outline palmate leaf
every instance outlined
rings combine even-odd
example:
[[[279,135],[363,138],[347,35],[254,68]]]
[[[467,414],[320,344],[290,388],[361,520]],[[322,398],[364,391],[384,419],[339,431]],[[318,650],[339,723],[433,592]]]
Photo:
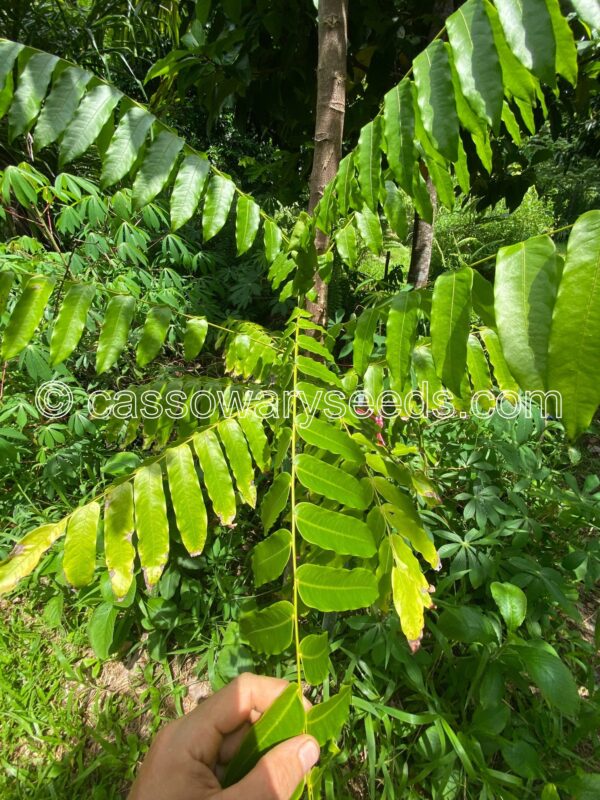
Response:
[[[192,451],[187,444],[167,449],[166,464],[171,501],[175,514],[176,523],[183,543],[191,556],[197,556],[203,551],[207,536],[208,519],[206,509],[195,466]]]
[[[150,363],[159,353],[165,341],[172,315],[172,309],[167,306],[157,306],[150,310],[145,321],[141,337],[136,350],[136,361],[139,367],[143,367]]]
[[[26,54],[19,55],[19,62],[24,61],[19,77],[12,104],[8,112],[9,132],[9,141],[28,131],[38,115],[54,69],[58,61],[58,57],[45,53],[35,52],[27,58]]]
[[[1,360],[7,360],[19,354],[28,344],[43,316],[46,305],[54,287],[55,282],[54,278],[42,275],[33,275],[27,282],[20,297],[13,309],[4,334],[0,351]]]
[[[146,205],[156,197],[166,184],[173,169],[180,151],[184,144],[181,138],[167,130],[161,130],[149,146],[133,183],[133,204],[135,208],[140,208]]]
[[[0,595],[12,590],[22,578],[28,575],[35,569],[45,552],[51,547],[54,542],[64,534],[67,523],[63,520],[56,523],[45,524],[28,533],[13,549],[7,560],[3,561],[0,565]]]
[[[577,220],[569,237],[566,259],[553,312],[548,355],[548,389],[559,392],[561,397],[563,423],[570,438],[575,438],[588,427],[600,402],[600,383],[598,376],[600,369],[600,211],[589,211]]]
[[[297,529],[305,540],[326,550],[331,550],[339,554],[367,558],[373,556],[377,550],[375,539],[370,527],[359,519],[309,503],[299,503],[295,509]]]
[[[254,508],[256,504],[257,495],[254,480],[254,471],[251,458],[245,437],[237,421],[232,418],[221,420],[217,428],[219,436],[222,442],[235,478],[237,487],[243,501]]]
[[[134,532],[134,508],[133,489],[130,482],[125,482],[118,485],[106,494],[104,513],[104,543],[106,563],[108,568],[113,592],[118,599],[124,598],[130,588],[134,575],[134,564],[135,552],[132,540]]]
[[[39,151],[57,140],[70,122],[92,77],[90,73],[77,67],[68,67],[62,71],[56,79],[40,113],[33,133],[35,150]]]
[[[69,288],[65,296],[52,331],[50,343],[50,359],[53,366],[67,359],[76,347],[80,340],[86,323],[88,312],[96,291],[95,285],[79,284],[73,284]]]
[[[214,510],[222,525],[230,525],[234,520],[236,513],[235,495],[229,469],[215,432],[209,429],[195,435],[193,439],[193,443],[204,475],[204,482]]]
[[[63,567],[66,579],[74,587],[86,586],[92,582],[95,570],[97,534],[100,514],[100,505],[95,501],[75,510],[68,521],[64,548]]]
[[[241,255],[248,251],[252,245],[256,237],[260,223],[260,209],[257,203],[250,197],[246,195],[240,195],[237,200],[236,213],[236,238],[237,256]]]
[[[499,249],[497,257],[494,289],[495,297],[495,316],[503,354],[511,372],[522,388],[529,391],[546,389],[547,357],[553,311],[562,270],[562,258],[558,256],[553,241],[547,236],[538,236],[521,243]]]
[[[161,466],[156,462],[136,471],[133,483],[135,510],[135,521],[138,543],[138,552],[147,588],[153,587],[158,581],[168,560],[169,546],[169,529]]]
[[[110,85],[102,84],[96,86],[84,96],[74,116],[65,131],[60,142],[59,151],[59,158],[61,166],[68,163],[84,154],[97,139],[122,97],[122,93]]]
[[[288,563],[291,551],[291,533],[285,529],[280,529],[269,536],[255,546],[252,552],[252,566],[255,584],[257,588],[279,577]]]
[[[353,610],[369,606],[377,599],[378,593],[377,580],[371,571],[361,568],[348,569],[320,566],[312,564],[303,564],[298,567],[297,574],[297,584],[299,594],[304,604],[311,608],[326,612]]]
[[[470,330],[471,292],[473,272],[469,267],[460,270],[442,274],[434,284],[431,318],[431,348],[437,373],[444,383],[455,394],[461,397],[461,385],[466,366],[467,341]]]
[[[329,668],[329,647],[327,630],[320,634],[310,634],[302,639],[300,643],[300,652],[303,672],[306,681],[312,685],[319,685],[326,679]]]
[[[370,499],[369,493],[360,481],[340,468],[331,465],[314,456],[304,453],[296,456],[296,474],[302,485],[310,491],[354,509],[363,510],[368,507]]]
[[[245,613],[240,616],[240,633],[242,640],[247,642],[255,651],[269,655],[279,654],[288,648],[292,642],[294,621],[294,607],[289,601],[279,601],[266,608]]]
[[[108,371],[116,362],[127,343],[127,339],[135,308],[135,300],[132,296],[118,295],[112,298],[108,305],[99,338],[96,359],[96,370],[98,374]]]
[[[143,145],[155,119],[155,117],[144,109],[134,106],[122,116],[103,158],[101,177],[101,186],[108,187],[121,180],[130,172],[139,156]]]
[[[235,184],[230,180],[220,175],[214,175],[210,181],[204,203],[202,223],[203,237],[205,242],[215,236],[224,226],[230,210],[235,191]]]

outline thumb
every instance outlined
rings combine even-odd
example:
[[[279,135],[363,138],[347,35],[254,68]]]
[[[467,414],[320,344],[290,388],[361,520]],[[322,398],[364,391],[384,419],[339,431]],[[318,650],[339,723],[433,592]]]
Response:
[[[225,790],[220,795],[221,800],[271,800],[289,800],[304,777],[318,761],[320,750],[317,741],[311,736],[301,735],[281,743],[266,753],[251,772],[241,781]]]

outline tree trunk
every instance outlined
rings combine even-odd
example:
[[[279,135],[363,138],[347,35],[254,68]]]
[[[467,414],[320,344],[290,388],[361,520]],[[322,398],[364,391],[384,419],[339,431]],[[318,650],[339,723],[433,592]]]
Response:
[[[415,210],[413,229],[413,240],[410,265],[408,274],[407,282],[416,288],[420,288],[426,285],[428,281],[431,262],[433,239],[433,225],[437,208],[437,193],[429,175],[427,173],[427,186],[433,209],[433,221],[431,225],[421,218]],[[454,0],[435,0],[429,34],[429,41],[433,40],[444,25],[446,19],[454,10]]]
[[[322,196],[325,187],[337,172],[341,156],[346,97],[347,19],[347,0],[319,0],[318,39],[317,97],[313,163],[310,181],[310,195],[308,210],[311,214]],[[315,302],[307,301],[306,307],[311,313],[314,322],[325,326],[327,319],[327,302],[328,286],[317,273],[314,285],[316,296]],[[315,241],[317,253],[322,254],[328,248],[328,236],[317,230]]]

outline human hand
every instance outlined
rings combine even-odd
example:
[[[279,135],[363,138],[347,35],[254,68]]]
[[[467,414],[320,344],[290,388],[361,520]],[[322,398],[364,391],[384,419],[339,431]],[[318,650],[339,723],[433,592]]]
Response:
[[[128,800],[248,800],[288,800],[319,757],[319,745],[312,736],[301,735],[280,743],[265,754],[251,772],[235,785],[222,789],[219,781],[224,765],[233,758],[249,728],[288,686],[288,681],[246,673],[241,675],[224,688],[204,701],[189,714],[165,726],[156,736],[132,786]]]

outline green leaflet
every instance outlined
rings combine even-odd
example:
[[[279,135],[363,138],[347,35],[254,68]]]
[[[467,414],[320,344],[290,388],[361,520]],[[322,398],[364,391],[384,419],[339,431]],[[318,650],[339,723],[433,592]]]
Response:
[[[17,585],[20,580],[30,574],[36,567],[44,554],[61,535],[65,533],[66,522],[63,520],[56,523],[51,523],[40,526],[29,533],[19,542],[15,546],[7,559],[0,563],[0,595],[9,592]]]
[[[498,332],[504,356],[511,372],[522,388],[529,391],[546,389],[547,357],[553,311],[562,270],[562,259],[557,255],[553,241],[547,236],[538,236],[521,243],[500,249],[497,254],[495,284],[495,312]]]
[[[329,350],[317,339],[304,334],[299,334],[297,338],[299,348],[302,350],[306,350],[314,354],[327,361],[334,363],[335,359]]]
[[[238,421],[246,437],[253,457],[260,470],[264,472],[268,467],[270,459],[269,448],[269,444],[260,418],[253,411],[247,411],[239,417]]]
[[[350,153],[341,160],[339,166],[335,183],[340,214],[344,217],[353,205],[355,181],[355,169],[354,154]]]
[[[509,46],[501,24],[498,10],[487,0],[482,0],[491,24],[495,43],[502,69],[504,90],[508,98],[514,97],[529,105],[535,101],[536,93],[539,83],[535,77],[527,70],[515,56]]]
[[[94,576],[96,560],[96,542],[100,511],[100,505],[96,502],[92,502],[75,510],[68,521],[64,548],[63,567],[66,579],[73,587],[82,587],[91,583]]]
[[[368,366],[369,359],[374,347],[374,337],[380,313],[380,309],[372,307],[364,310],[358,319],[355,332],[353,347],[353,366],[358,375],[362,378]]]
[[[226,787],[238,782],[250,771],[264,754],[275,745],[304,732],[306,721],[306,715],[302,699],[297,684],[290,684],[252,727],[243,741],[237,754],[227,768],[222,785]]]
[[[334,238],[341,260],[352,269],[356,266],[357,258],[357,242],[356,231],[353,225],[350,223],[336,232]]]
[[[168,306],[165,305],[152,308],[148,314],[145,321],[141,337],[136,350],[136,361],[139,367],[144,367],[152,361],[159,353],[165,341],[172,315],[172,309]]]
[[[363,510],[368,507],[370,498],[362,483],[350,474],[313,456],[304,453],[296,456],[296,473],[299,480],[305,488],[322,496],[354,509]]]
[[[139,209],[153,200],[163,188],[167,182],[175,164],[180,151],[184,143],[181,138],[166,130],[161,130],[149,146],[144,156],[140,167],[136,175],[133,186],[133,206]]]
[[[377,599],[378,593],[377,580],[371,571],[363,568],[347,569],[321,566],[310,564],[301,564],[297,571],[297,582],[299,595],[306,606],[322,611],[347,611],[370,606]]]
[[[246,440],[238,422],[232,418],[221,420],[217,428],[219,436],[222,442],[235,478],[237,487],[243,501],[253,508],[256,506],[256,487],[254,483],[254,471],[251,458]]]
[[[134,563],[135,551],[132,542],[134,530],[134,514],[133,491],[132,484],[128,481],[120,484],[110,491],[106,496],[104,514],[104,543],[106,563],[109,571],[113,592],[118,599],[124,598],[130,588],[134,575]]]
[[[522,662],[531,679],[538,687],[545,700],[564,714],[571,716],[575,716],[578,710],[580,701],[575,681],[570,671],[560,659],[554,654],[545,649],[542,647],[529,645],[515,646],[514,650]]]
[[[394,383],[394,388],[401,392],[409,378],[411,355],[416,341],[418,312],[420,305],[420,295],[416,292],[402,292],[393,298],[388,313],[386,327],[386,357],[387,365]]]
[[[528,0],[524,2],[517,0],[494,0],[506,38],[510,48],[518,60],[535,75],[551,86],[555,85],[556,48],[551,18],[545,0]]]
[[[235,184],[230,180],[220,175],[216,174],[210,180],[204,204],[202,222],[203,238],[205,242],[212,238],[223,228],[228,216],[235,192]]]
[[[205,317],[195,317],[187,320],[183,343],[184,349],[184,357],[187,361],[195,359],[201,351],[204,345],[208,329],[208,323]]]
[[[275,655],[281,653],[289,647],[293,638],[294,608],[289,601],[279,601],[264,609],[251,611],[240,616],[240,633],[242,640],[250,644],[255,651],[269,655]]]
[[[328,657],[329,647],[327,630],[320,634],[311,634],[303,638],[300,643],[300,653],[305,680],[312,685],[319,685],[323,683],[327,676],[329,668],[329,661]]]
[[[186,443],[180,446],[169,448],[166,452],[166,464],[171,501],[175,514],[176,523],[184,545],[191,556],[197,556],[203,551],[207,535],[207,513],[194,462],[192,451]]]
[[[307,733],[315,737],[322,747],[329,741],[337,739],[349,716],[351,696],[351,689],[348,685],[341,689],[339,693],[328,700],[311,708],[307,715]]]
[[[392,230],[400,239],[404,239],[407,234],[407,212],[402,194],[392,181],[385,181],[385,189],[384,214]]]
[[[437,374],[445,385],[456,395],[461,396],[461,383],[465,373],[467,341],[470,330],[471,294],[473,271],[467,267],[454,272],[443,273],[435,282],[433,293],[431,320],[431,348]]]
[[[478,338],[474,335],[470,334],[468,339],[467,348],[467,364],[473,390],[474,393],[483,392],[492,393],[492,383],[488,365],[482,346]],[[484,396],[480,402],[482,408],[490,407],[491,397],[491,393],[488,401]]]
[[[324,364],[309,357],[299,355],[296,359],[297,366],[300,372],[322,381],[329,386],[332,385],[342,389],[342,383],[339,377],[327,368]]]
[[[115,625],[119,611],[118,607],[109,602],[103,602],[95,608],[89,620],[87,631],[90,644],[97,658],[104,660],[108,659],[110,654],[115,630]]]
[[[472,301],[473,305],[473,310],[480,318],[483,324],[494,329],[496,325],[494,307],[494,289],[493,284],[484,277],[478,271],[473,271]]]
[[[395,534],[389,537],[394,563],[391,575],[391,587],[394,606],[400,620],[401,628],[408,640],[413,652],[418,648],[424,625],[424,609],[433,606],[429,593],[429,584],[422,572],[417,560],[400,536]]]
[[[119,295],[113,297],[108,304],[98,343],[96,359],[96,370],[99,375],[112,367],[125,347],[135,308],[135,300],[132,296]]]
[[[556,45],[556,72],[564,77],[575,87],[578,75],[577,52],[577,48],[568,22],[562,14],[558,0],[546,0],[548,10],[550,14]],[[600,10],[598,16],[600,23]]]
[[[251,197],[244,195],[238,197],[236,208],[236,238],[237,256],[241,255],[248,251],[252,245],[256,237],[260,222],[260,208]]]
[[[85,153],[98,137],[121,98],[123,94],[113,87],[105,84],[100,84],[87,93],[83,98],[74,116],[68,125],[61,140],[59,147],[59,160],[61,165],[68,163]]]
[[[95,294],[96,289],[95,285],[77,284],[72,284],[68,290],[61,305],[60,310],[52,331],[50,346],[50,359],[53,366],[67,359],[78,344],[84,329],[88,312]]]
[[[364,376],[364,389],[368,408],[379,414],[381,410],[384,374],[383,373],[383,366],[380,364],[370,364],[367,369]]]
[[[383,120],[386,151],[388,163],[396,181],[406,193],[412,196],[414,167],[417,159],[414,143],[415,133],[414,98],[413,83],[407,79],[403,79],[399,84],[386,94],[384,101]]]
[[[331,180],[327,185],[322,196],[313,212],[316,220],[316,226],[323,232],[329,235],[334,224],[336,223],[338,210],[337,201],[335,194],[335,181]]]
[[[274,289],[277,289],[286,278],[296,269],[296,265],[293,259],[289,257],[287,253],[280,253],[275,259],[271,265],[268,273],[268,277],[271,282]]]
[[[326,422],[311,415],[303,414],[298,416],[297,423],[297,432],[306,443],[340,456],[347,460],[359,463],[364,463],[364,454],[358,443],[346,432],[331,422]]]
[[[262,501],[260,508],[260,514],[265,534],[271,529],[287,505],[291,484],[291,474],[283,472],[276,476]]]
[[[508,630],[512,631],[516,631],[525,620],[527,609],[527,598],[522,589],[511,583],[492,582],[490,585],[490,591],[507,626]]]
[[[333,551],[342,555],[349,555],[364,558],[368,558],[375,554],[377,548],[374,536],[370,528],[361,520],[335,511],[331,511],[310,503],[301,503],[296,506],[296,522],[298,529],[305,540],[324,549]]]
[[[600,402],[600,383],[597,376],[600,370],[600,211],[589,211],[581,216],[572,228],[569,238],[566,258],[552,319],[548,357],[548,389],[560,392],[562,400],[562,419],[569,437],[574,439],[588,427]]]
[[[598,5],[597,0],[571,0],[571,2],[580,17],[591,27],[597,30],[600,30],[600,8]]]
[[[197,209],[210,172],[210,164],[208,159],[192,154],[184,158],[177,174],[170,201],[171,229],[176,230],[191,219]]]
[[[381,173],[381,133],[379,116],[363,127],[359,136],[358,147],[355,158],[358,169],[358,179],[362,197],[367,205],[374,213],[377,209],[380,189]]]
[[[41,275],[35,275],[28,280],[19,299],[13,309],[4,333],[0,356],[3,360],[7,360],[17,355],[26,347],[43,317],[45,308],[54,286],[54,278]]]
[[[415,550],[421,553],[431,566],[435,569],[439,568],[440,559],[433,542],[424,529],[418,512],[411,498],[383,477],[376,476],[373,480],[376,490],[387,502],[380,508],[388,522],[397,529],[400,534],[410,541]]]
[[[366,245],[375,255],[379,255],[383,248],[383,238],[380,220],[378,214],[372,211],[369,207],[365,205],[360,212],[355,212],[356,223],[360,234]]]
[[[20,71],[17,87],[8,113],[9,133],[9,141],[27,132],[37,117],[54,69],[58,61],[58,57],[46,53],[34,52],[27,60]]]
[[[101,177],[101,183],[103,187],[108,187],[121,180],[129,173],[139,156],[145,141],[154,121],[155,117],[144,109],[134,106],[122,116],[103,158]]]
[[[158,581],[168,560],[169,546],[169,530],[161,467],[159,461],[140,469],[135,473],[134,482],[135,521],[137,533],[139,557],[147,588],[153,587]]]
[[[13,285],[15,276],[14,272],[8,270],[0,272],[0,317],[4,312],[7,305],[11,289]]]
[[[55,81],[40,113],[33,133],[35,150],[39,151],[56,140],[63,133],[73,116],[91,78],[91,74],[77,67],[69,67],[63,70]]]
[[[488,328],[484,328],[479,332],[482,338],[491,364],[493,368],[495,378],[499,388],[503,392],[512,393],[516,396],[518,392],[518,385],[514,380],[509,370],[503,355],[499,340],[496,332]]]
[[[15,61],[25,45],[0,38],[0,86],[4,86],[6,78],[12,71]]]
[[[446,28],[462,90],[466,98],[477,115],[488,123],[497,134],[501,118],[504,95],[501,66],[496,48],[490,23],[483,4],[480,0],[469,0],[446,20]]]
[[[418,388],[425,401],[428,408],[433,410],[444,406],[443,402],[439,398],[436,403],[436,394],[443,391],[443,387],[436,373],[430,347],[424,346],[418,346],[413,350],[412,357],[412,361],[416,376]]]
[[[265,255],[268,263],[271,264],[280,252],[282,239],[282,233],[279,227],[272,220],[266,219],[264,225],[264,241]]]
[[[194,446],[204,475],[204,480],[206,488],[216,514],[223,525],[230,525],[234,520],[236,513],[235,495],[228,467],[215,432],[211,430],[207,430],[195,435],[193,439]]]
[[[459,125],[453,89],[449,58],[444,43],[436,39],[421,53],[413,61],[415,84],[417,88],[417,101],[425,129],[437,150],[449,161],[456,161],[458,157],[458,147]]]
[[[254,583],[257,588],[275,579],[281,575],[288,563],[291,551],[291,533],[285,529],[280,529],[269,536],[254,547],[252,553],[252,568],[254,576]]]

